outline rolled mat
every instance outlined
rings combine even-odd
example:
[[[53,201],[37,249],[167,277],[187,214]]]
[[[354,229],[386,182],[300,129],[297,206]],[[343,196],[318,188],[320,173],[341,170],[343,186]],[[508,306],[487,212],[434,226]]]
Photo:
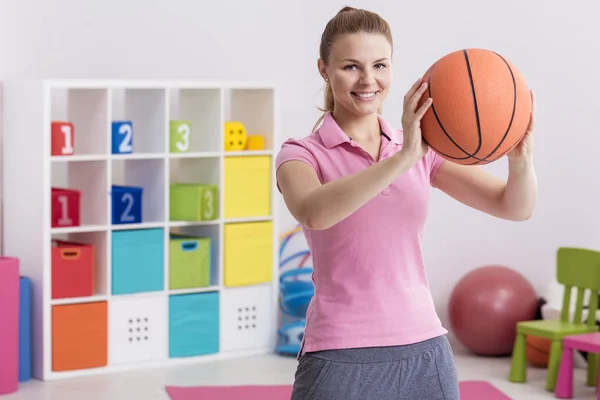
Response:
[[[19,305],[20,288],[19,261],[17,258],[5,257],[0,257],[0,327],[0,371],[0,394],[9,394],[17,391],[19,382]]]

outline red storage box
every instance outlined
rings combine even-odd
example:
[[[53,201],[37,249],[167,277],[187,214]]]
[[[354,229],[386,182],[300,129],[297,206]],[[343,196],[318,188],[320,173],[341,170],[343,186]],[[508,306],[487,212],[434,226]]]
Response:
[[[80,226],[80,200],[81,194],[78,190],[56,188],[52,188],[51,193],[52,215],[51,221],[52,223],[51,227],[59,227]]]
[[[94,292],[94,249],[93,245],[88,244],[60,241],[52,241],[52,248],[51,266],[52,272],[52,299],[93,296]]]
[[[71,122],[53,121],[51,124],[51,156],[68,156],[74,154],[74,127]]]

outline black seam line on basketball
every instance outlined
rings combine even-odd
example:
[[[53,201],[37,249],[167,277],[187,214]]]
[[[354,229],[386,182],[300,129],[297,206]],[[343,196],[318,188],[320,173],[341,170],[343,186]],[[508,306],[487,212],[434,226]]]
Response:
[[[480,118],[478,109],[477,98],[473,80],[473,77],[467,50],[465,48],[463,51],[467,68],[472,95],[475,115],[476,119],[477,132],[478,136],[478,145],[476,151],[472,155],[475,159],[475,156],[480,150],[482,146],[482,138]],[[476,159],[481,160],[480,157]]]
[[[447,154],[442,152],[438,149],[429,143],[426,144],[439,154],[449,159],[456,160],[464,160],[475,159],[479,161],[485,161],[487,160],[480,159],[472,155],[466,151],[454,141],[452,137],[448,133],[441,122],[437,113],[435,109],[435,104],[431,104],[431,109],[440,127],[444,133],[453,144],[460,150],[468,156],[464,157],[459,157],[451,156]],[[428,81],[428,91],[429,97],[433,98],[431,94],[431,78],[437,62],[432,67],[429,74]],[[481,136],[480,139],[481,142]]]
[[[517,99],[516,82],[513,71],[507,61],[499,53],[493,52],[495,54],[500,58],[501,58],[506,65],[511,75],[512,80],[513,84],[513,108],[510,121],[506,130],[502,138],[497,145],[484,159],[489,162],[488,158],[492,156],[498,149],[506,139],[514,121],[514,117],[516,112],[516,103]],[[503,156],[513,148],[509,148],[497,157],[499,158]]]

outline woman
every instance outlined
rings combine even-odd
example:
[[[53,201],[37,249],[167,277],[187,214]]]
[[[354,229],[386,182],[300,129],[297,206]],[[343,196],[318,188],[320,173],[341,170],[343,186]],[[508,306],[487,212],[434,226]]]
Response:
[[[509,175],[506,183],[476,167],[468,167],[445,161],[427,147],[421,138],[420,121],[433,102],[430,98],[419,108],[418,103],[427,86],[419,78],[405,95],[401,131],[394,130],[379,113],[392,81],[392,37],[388,24],[375,13],[345,7],[328,23],[322,36],[318,69],[326,84],[325,113],[313,133],[303,139],[289,139],[283,144],[276,161],[278,187],[290,212],[303,228],[313,260],[315,293],[307,312],[307,322],[292,396],[293,400],[334,400],[459,399],[457,374],[452,351],[434,307],[421,252],[421,240],[427,215],[430,187],[435,187],[462,203],[496,217],[517,221],[529,219],[535,206],[537,186],[532,159],[533,112],[528,131],[521,143],[509,153]]]

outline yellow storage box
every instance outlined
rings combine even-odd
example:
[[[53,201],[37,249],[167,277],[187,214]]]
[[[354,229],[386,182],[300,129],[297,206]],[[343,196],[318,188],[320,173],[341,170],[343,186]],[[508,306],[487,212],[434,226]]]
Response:
[[[226,157],[224,161],[224,218],[262,217],[271,215],[271,156],[237,156],[235,157]]]
[[[273,226],[271,221],[264,222],[238,223],[226,224],[224,228],[224,285],[230,287],[245,286],[269,282],[273,279]]]

